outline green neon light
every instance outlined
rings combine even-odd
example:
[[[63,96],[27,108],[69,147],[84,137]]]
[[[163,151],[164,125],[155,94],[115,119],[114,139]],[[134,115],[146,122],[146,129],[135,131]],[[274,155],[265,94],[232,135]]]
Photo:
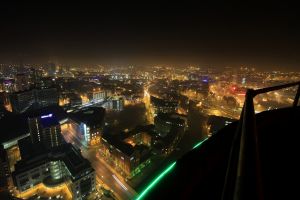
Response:
[[[198,147],[209,138],[205,138],[205,139],[196,144],[193,148],[194,149]]]
[[[150,183],[146,188],[135,200],[139,200],[143,199],[152,188],[157,184],[158,184],[158,183],[167,173],[171,171],[174,167],[176,163],[177,162],[173,162],[170,166],[166,168],[163,172]],[[205,139],[196,144],[193,148],[194,149],[198,147],[204,143],[208,138],[205,138]]]
[[[163,172],[150,183],[150,185],[148,185],[144,191],[136,198],[136,200],[140,200],[144,197],[145,197],[148,192],[157,184],[158,184],[159,181],[169,172],[173,169],[176,163],[177,162],[173,162],[170,166],[166,168]]]

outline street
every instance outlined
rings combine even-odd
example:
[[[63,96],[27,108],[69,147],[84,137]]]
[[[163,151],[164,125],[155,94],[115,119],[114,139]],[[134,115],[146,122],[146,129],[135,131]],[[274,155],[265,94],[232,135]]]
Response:
[[[117,198],[121,200],[132,200],[137,194],[134,189],[129,186],[121,177],[117,175],[114,171],[104,160],[97,157],[97,148],[88,148],[84,146],[76,134],[74,129],[70,126],[64,125],[62,127],[62,133],[66,141],[73,144],[76,148],[80,149],[83,156],[84,157],[89,160],[96,173],[96,178],[97,180],[101,180],[106,186],[110,188]]]

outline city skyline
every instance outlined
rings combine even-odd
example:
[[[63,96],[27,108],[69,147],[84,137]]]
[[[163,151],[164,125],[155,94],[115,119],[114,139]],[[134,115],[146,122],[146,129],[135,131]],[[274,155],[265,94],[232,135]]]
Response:
[[[46,199],[85,200],[138,200],[169,199],[246,200],[281,198],[288,199],[298,195],[290,178],[296,177],[297,171],[290,167],[297,164],[297,134],[299,130],[300,66],[300,25],[297,20],[297,7],[285,2],[235,4],[217,3],[156,3],[152,1],[139,3],[132,2],[116,3],[56,3],[4,2],[0,7],[0,200],[21,199],[39,200]]]

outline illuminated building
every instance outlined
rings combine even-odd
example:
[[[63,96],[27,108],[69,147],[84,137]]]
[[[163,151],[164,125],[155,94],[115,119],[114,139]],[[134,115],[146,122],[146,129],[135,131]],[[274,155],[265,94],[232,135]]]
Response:
[[[100,137],[102,133],[104,124],[105,110],[106,109],[95,107],[89,107],[91,108],[86,108],[82,110],[73,112],[69,114],[69,120],[70,124],[74,129],[78,137],[82,139],[88,145],[92,145],[99,144],[100,142]]]
[[[112,136],[108,135],[104,135],[101,139],[101,144],[100,151],[106,158],[111,159],[109,160],[113,162],[115,168],[122,170],[127,178],[130,178],[134,176],[139,173],[140,173],[141,169],[148,165],[151,161],[150,160],[150,148],[144,145],[137,145],[133,146],[122,141]]]
[[[86,199],[91,192],[95,190],[95,173],[89,162],[81,156],[80,152],[74,148],[71,144],[66,144],[54,149],[49,151],[39,152],[33,156],[27,158],[17,162],[15,167],[16,169],[13,173],[13,178],[14,184],[18,191],[22,193],[39,184],[42,183],[47,187],[56,187],[64,183],[69,182],[69,188],[72,193],[73,199],[77,200]]]
[[[15,84],[15,80],[13,79],[5,78],[7,79],[3,79],[1,85],[2,92],[3,91],[5,91],[7,93],[12,93],[16,91]]]
[[[103,100],[102,101],[105,99],[106,99],[107,95],[107,92],[105,91],[93,91],[92,94],[92,99],[95,101]]]
[[[161,99],[157,98],[153,96],[150,96],[150,102],[154,109],[154,114],[157,115],[159,113],[175,113],[177,111],[178,107],[178,101],[173,101]]]
[[[64,142],[63,136],[62,136],[59,122],[58,121],[55,116],[51,113],[49,114],[40,116],[36,116],[28,118],[28,123],[30,134],[31,140],[33,144],[40,143],[41,143],[47,148],[51,148],[59,146],[63,144]]]
[[[13,112],[18,113],[22,113],[31,110],[33,110],[53,105],[58,105],[58,93],[56,88],[49,88],[47,89],[35,89],[18,92],[9,95],[9,99],[12,107]]]
[[[139,145],[145,145],[149,147],[151,146],[152,137],[149,133],[145,132],[139,132],[136,134],[134,134],[124,140],[124,142],[125,142],[132,145],[132,146]]]
[[[106,102],[103,106],[105,109],[109,110],[118,111],[122,111],[124,109],[124,105],[125,101],[123,97],[117,97],[119,96],[115,97],[114,97]]]

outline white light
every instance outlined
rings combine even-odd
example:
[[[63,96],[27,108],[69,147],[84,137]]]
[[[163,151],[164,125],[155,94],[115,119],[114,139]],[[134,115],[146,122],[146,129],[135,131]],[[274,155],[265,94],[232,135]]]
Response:
[[[113,174],[112,177],[113,175],[113,177],[119,184],[124,190],[128,190],[126,186]]]
[[[47,114],[49,115],[44,115],[40,117],[42,118],[48,118],[53,116],[53,114]]]

